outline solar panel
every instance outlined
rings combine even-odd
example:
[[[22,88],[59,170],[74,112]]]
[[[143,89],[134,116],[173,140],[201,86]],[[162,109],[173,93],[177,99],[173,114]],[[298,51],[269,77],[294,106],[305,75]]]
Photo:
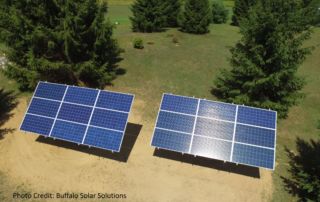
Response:
[[[262,109],[245,106],[212,101],[169,94],[164,94],[161,103],[151,144],[152,146],[169,150],[179,152],[236,163],[257,167],[260,167],[273,170],[275,165],[276,127],[276,119],[277,115],[276,111]]]
[[[108,91],[104,91],[86,88],[58,84],[45,82],[39,82],[30,103],[24,119],[21,125],[20,130],[39,134],[45,136],[85,145],[91,146],[108,150],[119,152],[120,150],[129,115],[134,97],[133,95]]]

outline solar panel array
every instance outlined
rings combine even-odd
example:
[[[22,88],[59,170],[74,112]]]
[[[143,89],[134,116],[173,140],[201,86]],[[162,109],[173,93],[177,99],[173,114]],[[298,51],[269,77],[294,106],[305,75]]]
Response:
[[[269,169],[274,169],[275,155],[276,129],[276,117],[277,115],[275,111],[261,109],[238,105],[205,100],[168,94],[164,94],[162,100],[155,128],[151,145],[155,147],[200,156],[257,167],[261,167]]]
[[[124,135],[129,115],[134,97],[134,95],[92,89],[58,84],[43,82],[39,82],[20,128],[20,130],[36,133],[45,136],[104,149],[119,152]]]

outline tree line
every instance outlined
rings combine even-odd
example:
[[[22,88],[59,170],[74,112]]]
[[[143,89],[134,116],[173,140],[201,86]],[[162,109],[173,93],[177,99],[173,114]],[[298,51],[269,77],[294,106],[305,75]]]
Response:
[[[40,80],[79,85],[84,85],[101,88],[112,82],[119,72],[118,64],[121,60],[121,55],[122,50],[113,36],[113,26],[105,17],[108,11],[107,5],[101,1],[91,0],[53,0],[43,1],[39,0],[29,1],[6,0],[0,2],[0,38],[8,47],[7,56],[10,61],[4,71],[5,75],[16,80],[22,90],[32,90]],[[242,37],[231,50],[231,56],[230,60],[231,70],[222,70],[215,80],[212,93],[224,101],[277,110],[280,118],[287,117],[289,108],[296,104],[304,96],[301,91],[305,83],[304,79],[297,75],[298,69],[312,49],[303,45],[304,41],[310,38],[312,27],[316,24],[319,14],[319,0],[236,0],[232,19],[232,23],[239,26]],[[197,34],[209,33],[209,24],[214,20],[218,22],[225,22],[226,10],[221,2],[210,4],[208,0],[136,0],[132,6],[132,30],[138,32],[149,32],[160,31],[166,27],[180,27],[181,31]]]
[[[180,30],[184,32],[196,34],[204,34],[209,32],[209,26],[211,22],[216,23],[225,23],[228,18],[228,10],[226,9],[221,1],[214,1],[212,5],[210,4],[208,0],[185,0],[184,2],[179,0],[136,0],[131,8],[132,13],[131,22],[133,31],[138,32],[156,32],[163,31],[164,28],[169,27],[180,27]]]

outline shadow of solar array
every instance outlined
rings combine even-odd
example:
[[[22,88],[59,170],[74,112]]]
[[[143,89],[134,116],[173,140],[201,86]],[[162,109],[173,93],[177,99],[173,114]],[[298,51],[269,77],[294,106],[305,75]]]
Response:
[[[276,112],[274,111],[212,101],[168,94],[164,94],[162,100],[151,145],[157,148],[204,157],[256,167],[260,167],[273,170],[275,161],[276,129]]]
[[[135,96],[128,94],[86,88],[43,82],[39,82],[20,128],[23,131],[36,133],[46,137],[51,137],[55,139],[59,139],[79,144],[82,144],[107,150],[119,152],[126,128],[131,107]]]

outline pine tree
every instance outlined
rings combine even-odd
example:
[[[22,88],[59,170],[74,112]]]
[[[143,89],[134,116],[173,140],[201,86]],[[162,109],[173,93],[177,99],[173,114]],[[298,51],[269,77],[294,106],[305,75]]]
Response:
[[[166,18],[166,26],[169,27],[177,27],[179,26],[178,19],[181,9],[181,4],[180,0],[161,0],[164,1],[164,6],[165,6],[164,10],[164,14]]]
[[[228,19],[228,11],[224,6],[222,2],[218,1],[214,1],[212,5],[212,19],[213,23],[217,24],[226,23]]]
[[[233,11],[232,21],[232,25],[239,26],[239,24],[242,18],[246,18],[250,9],[253,5],[255,5],[258,0],[235,0]]]
[[[310,48],[303,47],[303,42],[310,37],[311,29],[310,22],[305,14],[305,9],[301,9],[301,2],[288,0],[265,0],[258,3],[249,13],[248,17],[242,20],[240,28],[242,38],[231,51],[232,55],[231,60],[232,71],[223,70],[221,74],[217,77],[213,91],[216,96],[225,101],[255,106],[277,110],[280,118],[285,118],[290,107],[296,104],[299,99],[303,97],[301,90],[304,85],[304,80],[297,76],[296,72],[307,56],[310,52]]]
[[[186,0],[184,10],[182,14],[181,26],[181,30],[184,32],[196,34],[204,34],[209,32],[209,27],[211,20],[212,15],[211,17],[210,5],[208,0]]]
[[[131,17],[130,18],[132,26],[132,30],[135,32],[155,32],[162,31],[164,26],[165,27],[167,23],[167,19],[165,15],[165,4],[163,0],[136,0],[132,6],[131,9],[133,16]]]
[[[79,82],[83,82],[90,86],[101,87],[110,82],[115,78],[115,74],[117,68],[116,64],[121,60],[119,56],[121,50],[118,46],[116,41],[112,38],[112,31],[113,27],[106,21],[104,17],[107,11],[107,4],[101,4],[94,0],[82,0],[78,1],[74,0],[61,1],[54,0],[42,1],[38,0],[30,1],[18,1],[9,0],[1,2],[0,27],[0,31],[5,43],[9,47],[8,58],[11,62],[7,67],[5,71],[6,75],[16,80],[20,85],[20,89],[33,89],[38,81],[42,80],[72,84],[79,84]],[[10,16],[5,14],[10,12]]]
[[[320,26],[320,0],[303,0],[303,7],[307,9],[307,15],[313,18],[312,23],[312,24],[316,26]]]

